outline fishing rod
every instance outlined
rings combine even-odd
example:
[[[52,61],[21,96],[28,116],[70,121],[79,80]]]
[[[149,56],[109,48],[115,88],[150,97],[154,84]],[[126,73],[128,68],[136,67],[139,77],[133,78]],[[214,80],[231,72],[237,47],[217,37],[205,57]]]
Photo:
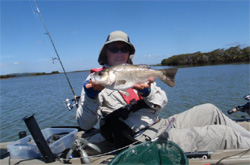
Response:
[[[245,113],[247,113],[250,117],[250,94],[246,95],[243,97],[246,101],[248,101],[246,104],[239,106],[236,107],[231,110],[229,110],[227,111],[230,116],[232,113],[240,112],[238,111]],[[239,119],[233,119],[233,120],[238,122],[241,121],[250,121],[250,120],[249,116],[247,119],[245,116],[241,116],[241,118]]]
[[[67,74],[65,70],[62,62],[59,55],[54,43],[52,38],[46,26],[45,22],[43,18],[36,2],[36,0],[34,0],[34,1],[36,8],[37,11],[42,21],[44,27],[46,31],[46,33],[49,37],[54,49],[57,56],[57,60],[58,59],[60,63],[62,68],[67,80],[72,92],[74,96],[74,97],[75,98],[70,101],[75,101],[77,102],[77,98],[78,98],[74,91],[74,90],[71,84]],[[72,105],[69,105],[69,99],[67,99],[66,98],[65,103],[68,108],[69,109],[71,110],[73,108]],[[77,103],[75,104],[77,105]]]

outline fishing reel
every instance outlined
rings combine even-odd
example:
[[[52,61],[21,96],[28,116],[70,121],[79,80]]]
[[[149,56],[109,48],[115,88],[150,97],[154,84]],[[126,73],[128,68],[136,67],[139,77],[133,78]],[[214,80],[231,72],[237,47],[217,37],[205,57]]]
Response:
[[[239,111],[243,112],[248,113],[249,117],[250,115],[250,94],[247,95],[243,97],[243,98],[248,101],[245,105],[235,107],[233,110],[229,110],[227,111],[229,115],[230,114],[234,113],[238,111]]]
[[[65,105],[68,109],[70,112],[74,107],[78,108],[78,104],[79,102],[80,96],[77,96],[76,98],[69,100],[71,99],[66,98],[64,102]]]
[[[91,143],[86,140],[87,139],[81,138],[77,138],[73,143],[71,148],[67,154],[65,159],[64,162],[64,163],[68,164],[72,164],[68,161],[70,161],[70,159],[74,157],[73,151],[77,151],[80,156],[81,165],[82,164],[90,164],[91,162],[87,153],[86,153],[84,149],[87,147],[92,148],[90,149],[97,151],[95,152],[101,153],[101,151],[99,147],[94,144]]]

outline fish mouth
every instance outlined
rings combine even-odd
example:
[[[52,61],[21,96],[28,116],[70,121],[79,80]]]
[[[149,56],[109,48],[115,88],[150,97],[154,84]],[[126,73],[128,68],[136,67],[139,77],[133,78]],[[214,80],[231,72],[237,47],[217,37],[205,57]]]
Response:
[[[90,76],[91,81],[94,82],[95,82],[95,77],[92,73]]]

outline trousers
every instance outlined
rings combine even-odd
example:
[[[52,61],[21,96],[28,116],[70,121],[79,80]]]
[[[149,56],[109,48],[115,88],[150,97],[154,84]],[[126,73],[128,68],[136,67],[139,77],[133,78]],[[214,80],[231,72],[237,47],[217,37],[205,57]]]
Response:
[[[206,104],[198,105],[188,110],[178,114],[171,116],[166,119],[162,119],[156,124],[146,130],[135,139],[142,142],[147,141],[148,137],[152,140],[156,138],[166,131],[172,118],[176,117],[171,129],[168,131],[169,139],[181,147],[184,152],[207,151],[211,151],[229,149],[250,149],[250,132],[232,120],[223,113],[215,106],[212,104],[208,103]],[[98,133],[88,139],[91,142],[103,147],[103,149],[114,149],[110,143],[109,143]]]
[[[212,104],[207,103],[207,104],[198,105],[188,110],[178,114],[172,116],[167,119],[169,121],[173,116],[177,120],[174,122],[173,127],[169,132],[169,139],[174,142],[182,148],[185,152],[206,151],[213,151],[221,149],[250,149],[250,132],[232,120],[220,111],[217,107]]]

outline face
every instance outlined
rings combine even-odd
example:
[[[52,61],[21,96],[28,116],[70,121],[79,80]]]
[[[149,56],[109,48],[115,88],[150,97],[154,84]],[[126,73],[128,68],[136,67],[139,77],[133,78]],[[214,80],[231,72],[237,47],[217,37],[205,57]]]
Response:
[[[110,66],[121,65],[119,64],[127,63],[128,61],[129,56],[129,52],[130,48],[129,45],[123,42],[116,42],[109,44],[107,47],[106,52],[108,64]]]

